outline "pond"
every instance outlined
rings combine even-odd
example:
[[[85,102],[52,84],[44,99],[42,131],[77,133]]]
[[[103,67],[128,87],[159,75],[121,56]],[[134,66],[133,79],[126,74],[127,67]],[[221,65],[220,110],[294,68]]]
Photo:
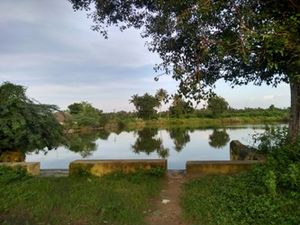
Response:
[[[168,159],[168,169],[185,169],[185,163],[189,160],[230,160],[230,151],[229,144],[231,140],[239,140],[244,144],[253,145],[252,136],[255,133],[260,133],[264,131],[267,126],[261,125],[245,125],[243,126],[232,126],[220,128],[201,128],[197,129],[181,128],[182,127],[166,129],[147,128],[137,131],[122,131],[119,133],[109,133],[104,131],[91,133],[75,134],[69,136],[66,145],[47,152],[41,151],[34,153],[28,153],[26,156],[26,162],[39,161],[41,164],[41,169],[67,169],[70,162],[79,159],[153,159],[164,158]]]

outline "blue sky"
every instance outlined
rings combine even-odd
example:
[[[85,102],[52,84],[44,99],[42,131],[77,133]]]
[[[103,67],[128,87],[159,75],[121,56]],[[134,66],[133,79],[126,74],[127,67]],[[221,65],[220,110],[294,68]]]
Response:
[[[0,83],[7,81],[27,86],[27,95],[43,103],[55,104],[64,109],[73,102],[86,101],[105,111],[122,110],[133,110],[133,106],[129,104],[128,99],[134,94],[142,94],[146,92],[153,94],[159,88],[163,88],[174,94],[178,84],[168,76],[162,76],[158,82],[154,81],[155,74],[153,66],[161,61],[156,54],[150,53],[145,45],[145,40],[140,37],[138,30],[131,29],[121,33],[117,28],[109,28],[109,39],[105,40],[100,34],[91,30],[92,21],[87,18],[85,12],[74,12],[70,3],[66,0],[0,0]],[[216,93],[224,97],[232,107],[238,108],[251,107],[267,107],[273,104],[279,107],[288,107],[290,95],[288,84],[282,84],[275,88],[265,86],[257,87],[251,85],[233,88],[221,81],[216,84]]]

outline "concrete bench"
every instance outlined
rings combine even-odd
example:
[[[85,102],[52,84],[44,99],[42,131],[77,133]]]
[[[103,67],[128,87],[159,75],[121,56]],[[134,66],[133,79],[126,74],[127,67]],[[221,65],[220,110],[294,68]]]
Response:
[[[4,163],[0,163],[0,166],[15,167],[20,167],[24,169],[28,174],[34,176],[38,176],[40,173],[40,163],[38,162],[2,162]]]
[[[239,160],[235,161],[187,161],[186,166],[186,173],[195,175],[198,174],[200,175],[229,174],[237,173],[243,171],[251,169],[252,167],[256,165],[264,162],[265,161],[251,160],[242,161]]]
[[[90,174],[96,176],[102,176],[110,173],[117,172],[122,172],[126,174],[133,172],[136,172],[142,170],[148,170],[158,168],[165,170],[167,169],[167,160],[159,159],[141,159],[137,160],[77,160],[70,163],[69,168],[69,175],[80,174],[78,173],[85,174]]]

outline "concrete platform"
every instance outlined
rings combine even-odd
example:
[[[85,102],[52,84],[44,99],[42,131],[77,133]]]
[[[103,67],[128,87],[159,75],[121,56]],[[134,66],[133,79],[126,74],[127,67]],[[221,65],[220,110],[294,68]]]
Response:
[[[20,167],[26,170],[26,171],[29,175],[36,176],[40,175],[40,162],[2,162],[4,163],[0,163],[0,166],[16,167]]]
[[[239,160],[235,161],[187,161],[186,166],[186,173],[189,175],[211,175],[228,174],[232,174],[251,169],[252,167],[256,165],[264,162],[265,161],[251,160],[242,161]]]
[[[66,177],[70,174],[69,173],[68,169],[41,169],[40,172],[40,176],[45,177]]]
[[[160,168],[166,171],[167,167],[167,160],[159,159],[141,159],[137,160],[77,160],[70,163],[69,168],[69,175],[84,174],[90,174],[96,176],[102,176],[110,173],[117,172],[122,172],[126,174],[137,171],[142,170],[148,170],[156,168]]]

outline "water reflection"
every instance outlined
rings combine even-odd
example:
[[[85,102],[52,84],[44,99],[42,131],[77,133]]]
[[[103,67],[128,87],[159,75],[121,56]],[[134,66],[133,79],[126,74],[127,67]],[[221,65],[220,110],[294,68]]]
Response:
[[[173,129],[169,129],[169,133],[171,138],[172,139],[175,146],[175,150],[178,152],[180,152],[186,145],[190,140],[189,130],[188,130],[184,128],[171,128]]]
[[[140,153],[142,152],[147,154],[148,155],[156,151],[158,155],[162,158],[167,158],[169,155],[169,149],[164,147],[162,143],[162,138],[157,138],[158,133],[158,129],[156,128],[144,128],[143,130],[137,131],[138,136],[135,142],[131,147],[132,147],[134,153]]]
[[[227,132],[226,133],[226,129],[220,130],[214,129],[212,134],[209,137],[209,145],[214,148],[222,148],[227,145],[227,144],[230,140],[230,138]]]
[[[184,169],[186,161],[193,160],[205,161],[206,160],[230,160],[231,153],[229,144],[230,140],[238,140],[247,145],[251,145],[251,135],[255,133],[264,131],[265,127],[261,125],[251,126],[241,126],[218,128],[204,128],[194,129],[175,127],[176,128],[161,129],[149,128],[137,131],[122,131],[110,133],[102,131],[98,132],[72,134],[67,137],[68,144],[64,144],[57,149],[49,152],[45,155],[43,151],[30,153],[26,153],[26,162],[41,162],[41,169],[51,168],[53,169],[62,168],[68,168],[70,162],[76,160],[84,158],[93,159],[145,159],[168,158],[168,169]]]
[[[75,134],[67,135],[66,139],[67,139],[65,147],[67,147],[70,151],[81,154],[81,157],[85,158],[93,154],[93,152],[97,150],[98,148],[97,142],[96,144],[97,139],[107,140],[109,136],[109,133],[104,131],[99,131],[97,132],[77,133]]]

